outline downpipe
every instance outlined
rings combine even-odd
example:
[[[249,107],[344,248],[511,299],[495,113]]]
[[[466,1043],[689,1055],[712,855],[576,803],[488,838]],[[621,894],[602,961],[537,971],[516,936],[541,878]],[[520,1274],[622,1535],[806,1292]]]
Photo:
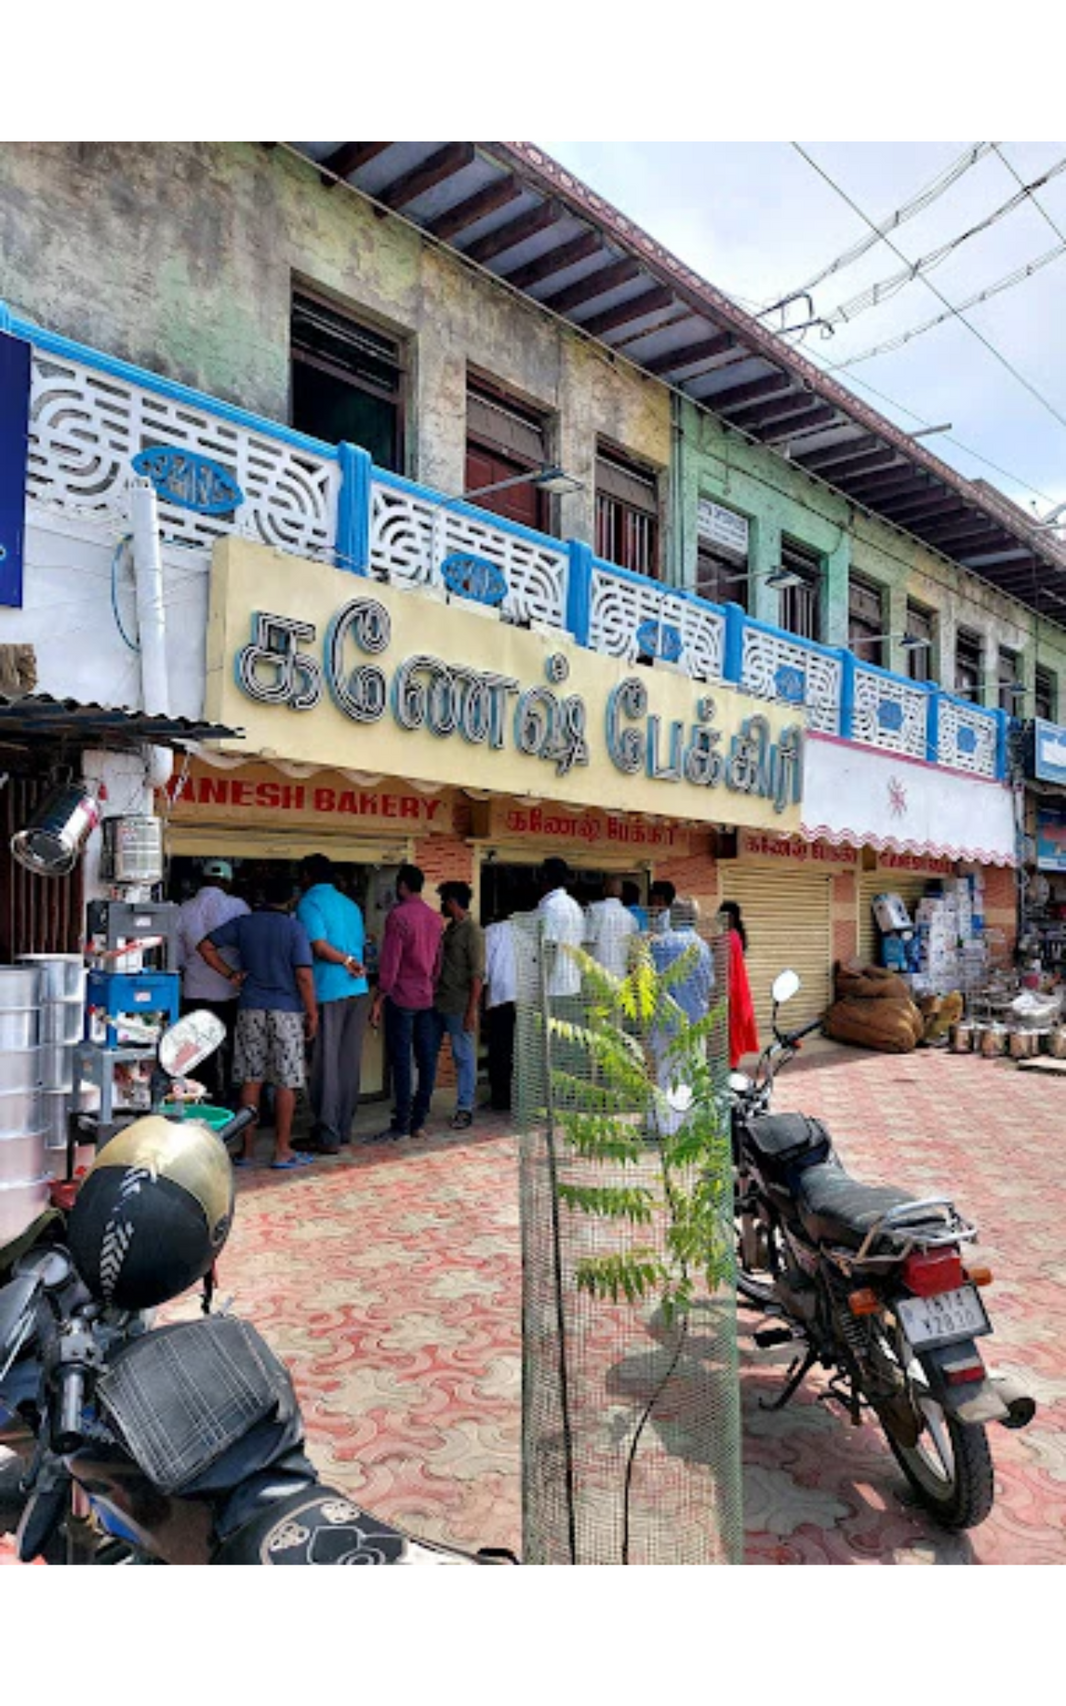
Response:
[[[150,480],[138,477],[129,484],[133,545],[133,559],[141,670],[141,704],[145,713],[161,715],[170,715],[164,587],[156,492]],[[164,787],[173,773],[173,755],[169,748],[154,746],[147,749],[147,783],[153,790]]]

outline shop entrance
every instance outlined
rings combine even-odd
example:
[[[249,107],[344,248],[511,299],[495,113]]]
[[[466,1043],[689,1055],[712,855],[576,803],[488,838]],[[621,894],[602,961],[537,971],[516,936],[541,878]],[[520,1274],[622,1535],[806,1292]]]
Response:
[[[205,857],[225,858],[233,867],[233,892],[253,909],[261,902],[265,880],[275,876],[291,881],[294,898],[299,892],[300,856],[280,857],[252,853],[242,857],[232,846],[238,835],[232,832],[228,835],[219,833],[216,846],[199,848],[197,855],[176,853],[170,857],[165,898],[179,903],[191,897],[203,884],[202,862]],[[400,863],[375,864],[353,861],[332,853],[322,840],[315,850],[326,852],[333,860],[335,886],[361,907],[366,933],[366,964],[372,993],[375,987],[378,954],[386,915],[395,900],[395,882]],[[368,1027],[364,1039],[361,1079],[361,1100],[384,1095],[385,1071],[382,1036]]]

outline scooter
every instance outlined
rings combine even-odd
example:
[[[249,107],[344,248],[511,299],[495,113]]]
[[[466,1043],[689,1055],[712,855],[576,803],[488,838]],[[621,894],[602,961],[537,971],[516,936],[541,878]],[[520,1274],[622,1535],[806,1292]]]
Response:
[[[141,1280],[156,1269],[158,1281],[144,1294],[160,1304],[187,1288],[187,1281],[169,1291],[167,1277],[197,1221],[198,1204],[207,1207],[208,1260],[225,1242],[232,1216],[232,1172],[224,1146],[256,1116],[244,1109],[221,1130],[150,1116],[129,1126],[100,1150],[63,1225],[53,1222],[0,1255],[0,1344],[0,1445],[16,1452],[19,1476],[0,1474],[0,1528],[16,1526],[19,1558],[71,1564],[499,1564],[519,1561],[503,1549],[468,1552],[419,1540],[363,1510],[342,1491],[323,1485],[304,1451],[303,1421],[289,1374],[251,1324],[211,1308],[211,1268],[196,1258],[205,1286],[202,1318],[154,1328],[151,1308],[131,1307],[130,1260],[137,1238],[137,1214],[153,1187],[166,1189],[161,1238],[140,1243]],[[211,1015],[197,1012],[167,1031],[160,1045],[153,1100],[218,1046]]]
[[[824,1398],[840,1402],[856,1426],[873,1411],[901,1468],[919,1498],[942,1526],[955,1531],[975,1527],[987,1518],[994,1503],[994,1478],[986,1424],[1022,1429],[1035,1417],[1036,1403],[1014,1379],[989,1373],[977,1343],[993,1331],[982,1294],[993,1275],[971,1252],[978,1231],[946,1195],[917,1199],[903,1188],[865,1185],[847,1175],[822,1122],[804,1115],[770,1112],[775,1076],[822,1021],[785,1033],[778,1027],[779,1008],[801,988],[795,971],[783,971],[773,985],[773,1040],[760,1058],[754,1077],[730,1074],[737,1249],[737,1284],[741,1297],[776,1322],[753,1333],[757,1347],[792,1344],[798,1348],[781,1393],[767,1408],[784,1409],[815,1364],[832,1371]]]

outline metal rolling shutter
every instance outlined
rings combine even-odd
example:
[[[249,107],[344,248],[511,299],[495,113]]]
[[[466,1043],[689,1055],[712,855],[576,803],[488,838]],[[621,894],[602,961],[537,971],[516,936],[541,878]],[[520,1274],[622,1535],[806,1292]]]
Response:
[[[866,963],[878,963],[880,938],[873,916],[872,903],[875,896],[884,893],[898,893],[913,918],[915,905],[925,894],[930,878],[926,875],[901,871],[882,870],[860,872],[858,886],[858,956]]]
[[[770,988],[776,975],[787,966],[796,970],[803,987],[787,1008],[789,1028],[814,1019],[829,1005],[832,946],[829,875],[803,870],[765,870],[737,865],[723,871],[722,898],[739,902],[749,938],[747,965],[761,1041],[769,1040],[771,1012]]]

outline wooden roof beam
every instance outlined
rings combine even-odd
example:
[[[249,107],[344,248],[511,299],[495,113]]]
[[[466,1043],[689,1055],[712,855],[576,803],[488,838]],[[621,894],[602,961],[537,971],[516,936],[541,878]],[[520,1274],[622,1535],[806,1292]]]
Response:
[[[494,181],[446,212],[427,222],[426,229],[442,241],[449,241],[474,224],[505,206],[521,194],[521,188],[513,175],[508,175]]]
[[[474,145],[469,142],[453,142],[436,151],[419,164],[378,191],[375,197],[393,210],[402,209],[472,163],[475,155]]]
[[[484,264],[558,222],[563,216],[563,209],[558,202],[546,200],[478,239],[461,253],[478,264]]]
[[[661,375],[693,365],[707,363],[736,346],[736,340],[732,334],[723,332],[697,342],[645,360],[642,364],[650,373]]]
[[[666,310],[676,301],[672,293],[667,287],[657,286],[652,289],[615,306],[582,322],[581,330],[594,337],[601,337],[606,333],[651,314]]]
[[[603,239],[598,233],[587,230],[569,242],[531,261],[508,275],[508,283],[521,290],[525,290],[604,249]]]
[[[393,145],[389,142],[346,142],[319,163],[321,181],[328,188],[332,188],[338,180],[346,179],[349,175],[371,161]]]
[[[807,471],[816,472],[831,480],[835,478],[834,470],[844,470],[847,478],[855,477],[862,471],[870,470],[896,462],[899,454],[892,446],[879,446],[876,440],[867,435],[813,452],[799,463]]]
[[[544,305],[557,313],[564,314],[586,302],[600,297],[640,276],[642,266],[634,257],[624,257],[557,292],[540,299]]]

